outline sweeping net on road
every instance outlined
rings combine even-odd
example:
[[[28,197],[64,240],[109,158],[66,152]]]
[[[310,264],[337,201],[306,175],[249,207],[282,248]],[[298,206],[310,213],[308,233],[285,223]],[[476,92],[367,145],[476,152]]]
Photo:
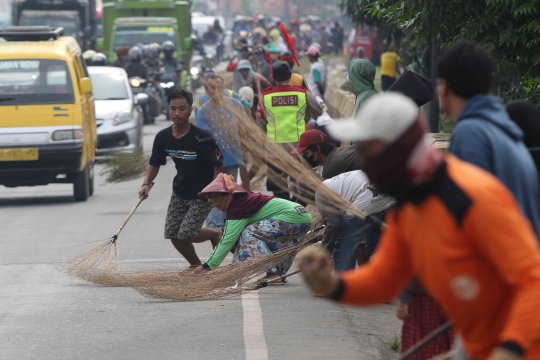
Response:
[[[102,285],[122,287],[133,287],[142,294],[149,297],[179,301],[210,300],[235,295],[243,291],[254,290],[256,286],[242,287],[241,285],[269,270],[297,253],[306,244],[321,235],[322,229],[307,235],[303,242],[277,251],[269,255],[221,266],[212,271],[208,271],[201,274],[193,274],[193,269],[180,270],[174,267],[126,271],[120,271],[118,267],[116,247],[116,243],[109,241],[88,252],[82,254],[70,260],[63,265],[69,275]],[[322,222],[312,223],[313,228],[318,227]],[[109,253],[103,250],[108,249]]]

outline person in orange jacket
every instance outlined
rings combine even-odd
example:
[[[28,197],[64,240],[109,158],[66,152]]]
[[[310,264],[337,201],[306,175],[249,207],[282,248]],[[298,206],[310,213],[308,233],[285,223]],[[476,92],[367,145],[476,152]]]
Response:
[[[337,139],[355,141],[359,157],[359,166],[379,190],[397,199],[397,205],[385,218],[388,227],[383,234],[376,252],[368,264],[355,271],[346,272],[337,277],[333,274],[329,255],[319,248],[310,247],[298,255],[297,260],[305,280],[315,294],[328,297],[345,304],[365,305],[388,301],[396,297],[415,274],[438,302],[462,338],[464,350],[470,358],[496,360],[540,359],[540,251],[535,233],[509,190],[490,173],[450,155],[445,155],[433,146],[426,136],[427,124],[414,102],[401,94],[390,92],[372,96],[354,119],[338,121],[329,127],[329,132]]]

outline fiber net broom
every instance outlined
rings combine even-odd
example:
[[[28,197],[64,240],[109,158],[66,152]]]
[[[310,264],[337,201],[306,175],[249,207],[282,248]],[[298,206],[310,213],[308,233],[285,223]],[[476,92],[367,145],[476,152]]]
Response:
[[[325,225],[316,224],[317,226],[307,234],[303,242],[276,251],[271,254],[219,267],[214,270],[205,272],[201,274],[195,274],[189,269],[179,271],[171,269],[165,270],[144,271],[128,273],[123,273],[125,285],[134,287],[139,292],[145,296],[152,298],[179,301],[213,300],[236,295],[244,292],[260,289],[257,285],[242,286],[243,284],[265,272],[299,252],[303,247],[319,240]]]
[[[104,285],[109,285],[111,278],[115,278],[118,273],[118,257],[117,240],[120,233],[123,229],[139,206],[145,200],[142,197],[133,208],[121,226],[113,236],[107,239],[100,245],[95,248],[78,255],[66,261],[62,266],[69,275],[80,278],[84,280]],[[150,189],[155,183],[150,183]]]

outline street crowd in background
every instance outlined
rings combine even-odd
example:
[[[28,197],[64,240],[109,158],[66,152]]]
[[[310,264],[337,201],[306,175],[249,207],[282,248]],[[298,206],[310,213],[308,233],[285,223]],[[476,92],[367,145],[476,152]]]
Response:
[[[240,116],[247,116],[267,134],[267,142],[284,148],[309,171],[317,172],[323,185],[344,198],[369,217],[363,220],[337,207],[318,190],[309,200],[317,206],[325,226],[321,247],[309,247],[297,256],[298,265],[314,294],[348,304],[367,305],[399,299],[397,316],[403,320],[402,351],[408,350],[429,333],[451,320],[453,328],[436,338],[410,359],[428,359],[452,350],[455,359],[519,360],[540,358],[540,314],[536,308],[540,300],[540,224],[539,161],[540,113],[534,105],[521,100],[505,106],[499,98],[490,94],[494,61],[482,45],[469,41],[453,44],[438,59],[436,95],[430,81],[417,74],[413,65],[398,73],[400,58],[390,45],[380,55],[382,94],[375,89],[376,66],[361,46],[351,58],[349,72],[350,91],[356,94],[355,114],[351,119],[336,121],[329,116],[325,103],[328,75],[324,54],[344,53],[344,32],[338,22],[310,18],[292,19],[288,27],[297,40],[292,50],[278,20],[258,16],[254,19],[237,18],[232,32],[253,34],[236,39],[237,56],[230,60],[226,70],[233,73],[231,84],[213,70],[203,75],[204,95],[195,100],[188,90],[176,90],[166,98],[173,125],[157,133],[150,162],[139,196],[145,198],[167,155],[173,159],[177,170],[165,226],[165,236],[190,263],[195,273],[211,271],[221,264],[230,251],[234,262],[258,257],[301,242],[313,224],[303,199],[290,196],[287,183],[296,181],[297,193],[302,193],[302,179],[291,179],[284,170],[268,164],[267,195],[251,191],[251,181],[260,168],[251,165],[250,155],[240,142],[244,135]],[[419,106],[438,100],[444,113],[455,123],[450,146],[447,153],[435,147],[426,134],[427,125]],[[289,259],[269,271],[260,281],[274,280],[287,273],[294,259]],[[198,258],[192,243],[211,241],[214,251],[205,262]],[[295,70],[295,56],[307,56],[311,71],[305,76]],[[131,61],[126,68],[139,72],[132,48],[121,53]],[[146,62],[157,60],[160,52],[148,51]],[[188,121],[194,107],[196,126]],[[353,145],[341,146],[342,141],[353,141]]]

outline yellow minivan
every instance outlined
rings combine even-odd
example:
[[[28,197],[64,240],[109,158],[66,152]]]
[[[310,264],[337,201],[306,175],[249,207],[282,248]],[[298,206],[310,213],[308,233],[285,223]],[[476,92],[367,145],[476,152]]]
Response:
[[[44,185],[52,183],[73,183],[75,201],[86,201],[94,192],[94,165],[97,139],[94,103],[92,84],[81,55],[81,49],[74,38],[63,36],[63,28],[33,27],[10,27],[0,31],[0,184],[9,187]]]

